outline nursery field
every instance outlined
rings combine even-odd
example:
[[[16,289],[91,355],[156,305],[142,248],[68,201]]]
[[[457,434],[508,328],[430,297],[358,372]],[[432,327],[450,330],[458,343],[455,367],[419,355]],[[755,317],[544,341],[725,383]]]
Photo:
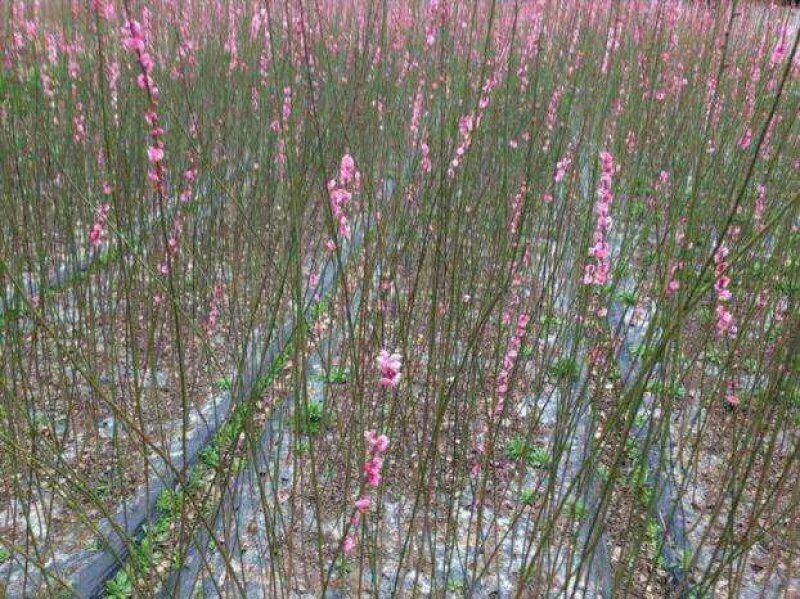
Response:
[[[800,7],[744,1],[612,0],[7,0],[0,7],[0,597],[159,598],[759,598],[800,597]]]

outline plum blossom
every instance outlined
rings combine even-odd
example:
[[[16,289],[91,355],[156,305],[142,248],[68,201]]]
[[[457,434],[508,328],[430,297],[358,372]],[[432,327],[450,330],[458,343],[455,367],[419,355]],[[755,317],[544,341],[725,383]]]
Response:
[[[715,313],[717,318],[717,329],[720,334],[726,334],[731,338],[735,338],[737,334],[737,327],[733,315],[728,309],[726,304],[732,299],[732,295],[728,287],[730,283],[730,279],[725,273],[728,266],[726,260],[729,251],[723,242],[714,253],[715,272],[716,280],[715,278],[714,288],[717,298],[717,304],[715,309]]]
[[[594,204],[595,228],[593,235],[593,243],[589,251],[589,256],[594,258],[594,264],[586,264],[583,280],[583,284],[601,286],[608,282],[608,276],[610,271],[609,246],[606,240],[606,236],[612,225],[612,220],[610,216],[610,207],[613,201],[613,195],[611,187],[614,170],[613,157],[609,152],[605,151],[600,153],[601,167],[600,183],[598,189],[598,199]]]
[[[347,554],[352,553],[355,547],[356,543],[355,537],[352,535],[348,535],[345,539],[342,546],[343,551]]]
[[[401,370],[401,356],[397,353],[389,354],[388,350],[381,350],[377,358],[377,363],[381,373],[381,377],[379,381],[380,385],[386,387],[396,387],[401,377],[400,368]]]
[[[528,314],[519,314],[517,321],[517,325],[515,331],[508,344],[503,361],[501,370],[497,378],[496,385],[497,401],[492,414],[493,418],[499,417],[503,411],[505,398],[509,389],[509,378],[516,362],[529,319]]]
[[[357,189],[360,183],[360,174],[355,166],[355,162],[351,155],[345,154],[340,161],[339,178],[330,180],[327,186],[331,211],[334,219],[338,225],[338,235],[346,239],[350,239],[351,231],[348,218],[345,212],[345,208],[350,202],[353,195],[352,190]]]
[[[367,512],[370,506],[371,502],[369,496],[363,496],[355,502],[355,506],[359,513],[363,514]]]
[[[108,203],[104,203],[99,206],[95,216],[95,219],[89,233],[89,237],[90,245],[94,248],[98,247],[106,237],[106,226],[110,209],[110,205]]]
[[[384,462],[383,456],[388,448],[390,439],[384,434],[379,435],[373,430],[364,431],[364,437],[367,447],[368,458],[363,465],[365,490],[354,503],[355,510],[350,520],[351,526],[358,526],[361,516],[367,514],[371,505],[371,500],[367,492],[367,488],[377,488],[380,484],[382,479],[381,472]],[[347,555],[354,550],[356,543],[356,533],[349,533],[342,542],[342,549]]]

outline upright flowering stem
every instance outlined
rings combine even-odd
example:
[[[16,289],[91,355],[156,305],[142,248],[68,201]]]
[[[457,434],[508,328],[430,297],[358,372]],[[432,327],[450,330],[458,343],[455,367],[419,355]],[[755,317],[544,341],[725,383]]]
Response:
[[[477,111],[469,113],[460,117],[458,122],[459,134],[459,143],[451,160],[447,173],[448,178],[454,178],[456,172],[462,163],[467,152],[471,146],[473,141],[475,131],[483,120],[486,111],[490,104],[491,93],[497,85],[500,75],[499,73],[495,73],[485,82],[481,90]]]
[[[382,480],[381,473],[384,461],[383,457],[389,445],[389,438],[385,435],[379,435],[373,430],[366,430],[363,435],[367,445],[367,452],[368,456],[362,467],[364,475],[364,483],[359,497],[354,503],[355,508],[350,523],[355,529],[344,538],[341,549],[347,554],[351,553],[355,548],[357,540],[357,533],[355,528],[360,522],[362,515],[367,514],[371,505],[371,500],[368,489],[379,487]]]
[[[595,225],[589,255],[595,262],[586,265],[583,279],[583,283],[589,285],[602,286],[607,283],[610,270],[609,246],[606,237],[612,225],[612,220],[610,216],[610,208],[613,201],[612,182],[614,171],[613,157],[609,152],[605,151],[600,153],[601,167],[600,183],[598,189],[598,198],[594,205]]]
[[[508,344],[503,360],[501,369],[496,382],[496,393],[497,399],[492,414],[492,419],[496,419],[503,414],[505,398],[509,389],[509,378],[516,362],[529,320],[528,314],[519,314],[515,331]]]
[[[165,207],[165,169],[163,162],[165,154],[163,139],[164,131],[159,122],[158,109],[159,90],[154,81],[152,73],[155,61],[146,49],[146,28],[132,17],[129,0],[125,0],[124,5],[126,20],[121,32],[121,36],[123,47],[134,54],[141,70],[137,80],[138,87],[146,92],[149,105],[144,117],[150,129],[150,144],[147,150],[147,157],[150,164],[148,178],[152,183],[157,197],[159,211],[163,218]],[[164,226],[163,232],[167,255],[159,270],[167,277],[168,290],[172,299],[171,308],[178,362],[178,370],[180,385],[182,431],[180,440],[182,454],[181,477],[186,480],[189,466],[188,450],[189,406],[187,391],[186,372],[181,328],[171,263],[178,249],[178,237],[182,229],[182,216],[179,211],[175,217],[170,235]],[[149,9],[145,6],[142,10],[142,19],[148,29],[151,18]],[[149,477],[147,461],[145,467],[145,480]],[[181,509],[181,518],[185,518],[185,504]],[[154,299],[156,304],[160,303],[157,295]]]
[[[141,71],[137,78],[137,86],[146,92],[149,102],[149,107],[145,114],[145,120],[150,127],[151,142],[147,150],[147,156],[151,167],[148,173],[148,177],[161,196],[164,192],[164,170],[163,161],[165,156],[163,138],[163,130],[160,126],[157,111],[159,92],[152,75],[154,60],[146,48],[145,35],[141,23],[131,18],[130,12],[126,4],[126,11],[127,19],[121,31],[121,37],[124,48],[134,54]]]
[[[213,292],[209,304],[209,310],[207,320],[204,326],[206,333],[210,335],[216,327],[219,315],[219,303],[222,299],[223,289],[221,282],[215,282]]]
[[[373,430],[368,430],[363,433],[367,448],[367,458],[362,467],[364,477],[359,497],[354,503],[355,509],[350,521],[353,530],[347,534],[342,541],[342,549],[347,555],[355,549],[357,541],[357,533],[355,528],[360,522],[362,516],[368,513],[371,503],[369,489],[376,489],[381,485],[384,456],[390,442],[386,435],[379,435]],[[380,373],[379,386],[384,387],[396,387],[400,379],[401,359],[398,353],[390,353],[386,350],[381,350],[376,359]],[[343,160],[340,180],[347,184],[356,173],[352,162]]]
[[[95,219],[89,233],[89,240],[92,247],[97,249],[107,236],[106,228],[110,206],[108,203],[102,203],[99,207],[96,213]]]
[[[715,272],[716,281],[714,287],[717,298],[717,302],[715,311],[717,319],[717,331],[722,335],[727,335],[731,338],[735,338],[737,334],[737,327],[733,315],[728,309],[727,304],[732,299],[732,294],[728,288],[730,283],[730,278],[725,274],[728,267],[726,259],[729,250],[723,242],[714,254]]]
[[[342,157],[340,164],[340,171],[338,179],[329,180],[328,189],[330,206],[334,219],[338,225],[338,235],[349,240],[351,235],[349,221],[345,211],[346,206],[350,203],[354,191],[360,187],[360,173],[356,169],[354,159],[348,153]],[[330,239],[327,245],[329,249],[333,249],[336,243]]]

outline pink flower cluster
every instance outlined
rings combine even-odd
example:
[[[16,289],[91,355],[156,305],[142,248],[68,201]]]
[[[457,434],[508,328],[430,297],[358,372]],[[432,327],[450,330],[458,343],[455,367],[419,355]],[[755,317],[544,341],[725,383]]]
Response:
[[[365,476],[365,481],[368,486],[375,488],[379,486],[381,481],[381,471],[383,464],[383,455],[386,451],[389,445],[389,441],[386,435],[377,435],[375,431],[365,431],[364,436],[370,457],[364,465],[363,469]]]
[[[673,263],[670,267],[670,278],[667,287],[666,291],[668,298],[675,294],[680,288],[680,282],[678,279],[678,272],[682,269],[684,265],[683,261],[680,260]]]
[[[389,445],[389,438],[385,435],[379,435],[373,430],[364,431],[364,438],[366,442],[369,457],[362,467],[365,477],[365,483],[367,487],[377,488],[382,480],[381,475],[383,464],[383,457]],[[371,498],[364,491],[355,503],[355,511],[351,519],[351,525],[356,527],[359,523],[362,515],[367,513],[371,504]],[[342,548],[345,553],[351,553],[355,547],[357,538],[355,533],[350,533],[343,541]]]
[[[610,216],[610,207],[613,201],[613,195],[611,189],[612,179],[614,171],[613,157],[609,152],[604,151],[600,153],[601,167],[601,173],[598,191],[599,198],[594,205],[594,212],[596,219],[595,229],[593,233],[593,244],[589,251],[589,256],[594,258],[594,264],[586,264],[583,280],[583,284],[604,285],[608,282],[608,276],[610,269],[609,246],[606,240],[606,236],[612,225],[612,220]]]
[[[338,224],[338,234],[346,239],[350,239],[351,233],[348,219],[343,208],[352,200],[352,192],[347,189],[357,189],[360,184],[360,173],[356,169],[354,159],[349,154],[345,154],[342,158],[340,164],[339,180],[333,179],[328,183],[328,188],[330,205],[333,216]],[[331,247],[333,245],[330,241],[327,246]]]
[[[102,203],[98,208],[96,213],[94,222],[89,233],[89,240],[92,247],[98,247],[106,237],[106,231],[107,217],[110,210],[110,205],[107,203]]]
[[[557,183],[561,182],[571,166],[572,162],[571,148],[568,148],[566,153],[557,163],[554,172],[554,182]]]
[[[197,175],[197,169],[194,165],[195,161],[193,154],[190,158],[192,165],[184,171],[183,175],[184,181],[184,187],[180,194],[180,201],[184,203],[189,202],[192,198],[194,182],[195,182]]]
[[[137,84],[141,89],[146,91],[150,104],[145,114],[145,120],[150,127],[151,142],[147,149],[147,157],[151,167],[148,173],[148,178],[159,192],[163,194],[163,187],[164,167],[162,163],[165,156],[164,145],[162,139],[164,131],[160,126],[156,108],[159,95],[159,91],[152,76],[155,61],[146,49],[146,28],[128,15],[127,19],[121,30],[121,38],[123,47],[135,55],[141,71],[137,78]],[[151,16],[146,6],[142,11],[144,23],[148,24]]]
[[[735,381],[731,380],[728,384],[728,388],[725,397],[725,401],[728,406],[732,408],[737,408],[740,404],[740,400],[737,394],[737,387]]]
[[[146,37],[144,33],[142,25],[136,20],[128,20],[124,25],[121,32],[121,36],[123,47],[129,51],[135,53],[142,72],[137,76],[137,84],[141,90],[146,90],[156,96],[158,92],[151,75],[153,67],[155,63],[152,57],[146,50],[145,43]]]
[[[514,196],[511,207],[511,212],[508,225],[508,229],[510,238],[513,239],[517,232],[521,215],[523,205],[523,201],[527,191],[526,182],[523,181],[517,194]]]
[[[209,302],[209,312],[207,320],[205,324],[205,329],[207,334],[210,334],[216,327],[219,315],[219,303],[222,298],[223,289],[221,283],[217,282],[214,286],[213,294]]]
[[[439,2],[439,0],[430,0],[428,10],[429,22],[426,26],[426,42],[429,47],[436,43],[438,29],[444,26],[449,16],[449,7],[445,1]]]
[[[485,111],[489,105],[491,93],[497,84],[498,78],[496,74],[489,77],[482,87],[481,96],[479,100],[477,113],[469,113],[460,117],[458,122],[460,140],[447,172],[447,176],[451,179],[455,177],[455,172],[458,168],[463,160],[464,156],[471,146],[473,138],[473,134],[482,121]]]
[[[609,26],[606,39],[606,45],[605,52],[601,68],[601,73],[605,76],[608,72],[612,55],[615,51],[619,49],[620,44],[619,40],[621,33],[622,24],[620,17],[617,17],[613,26]]]
[[[547,114],[545,124],[546,131],[542,149],[543,152],[547,152],[550,146],[551,138],[551,134],[554,130],[557,123],[557,114],[558,110],[564,90],[563,85],[559,85],[555,87],[548,103]]]
[[[787,55],[788,54],[787,35],[787,25],[784,25],[781,30],[780,37],[773,50],[770,60],[770,66],[773,68],[780,64]]]
[[[458,124],[460,139],[459,145],[456,149],[454,158],[451,161],[450,167],[448,170],[448,177],[453,178],[455,175],[455,171],[460,165],[461,161],[472,143],[472,135],[473,131],[481,121],[482,117],[479,113],[477,117],[470,113],[459,118]]]
[[[283,89],[282,119],[284,124],[287,124],[291,115],[292,107],[292,88],[286,85]]]
[[[733,296],[728,288],[731,279],[725,274],[728,266],[726,260],[728,253],[728,248],[722,243],[714,254],[715,270],[715,274],[716,278],[714,287],[717,297],[717,303],[715,311],[717,318],[717,329],[720,334],[727,334],[730,338],[735,338],[737,334],[737,328],[732,313],[727,309],[727,304]]]
[[[430,150],[428,144],[423,141],[420,145],[421,160],[420,167],[423,172],[428,173],[432,170],[432,165],[429,154],[430,154]]]
[[[753,133],[752,129],[749,127],[747,127],[742,135],[739,139],[737,143],[740,149],[745,150],[750,147],[752,141]]]
[[[173,261],[179,251],[180,243],[179,239],[183,230],[183,216],[179,211],[175,216],[167,242],[165,258],[160,267],[160,272],[166,276],[171,270]]]
[[[76,102],[75,109],[76,114],[73,118],[73,129],[74,127],[73,140],[77,143],[81,143],[86,138],[86,121],[83,112],[84,108],[81,102]]]
[[[509,386],[509,378],[515,364],[530,317],[526,314],[521,314],[518,316],[516,329],[509,342],[503,361],[501,370],[497,377],[496,386],[497,400],[492,415],[493,419],[499,417],[503,411],[505,398],[508,392]]]
[[[401,359],[398,353],[389,354],[388,350],[381,350],[377,358],[377,362],[381,373],[381,377],[379,381],[380,385],[386,387],[396,387],[401,377],[400,368],[401,370]]]

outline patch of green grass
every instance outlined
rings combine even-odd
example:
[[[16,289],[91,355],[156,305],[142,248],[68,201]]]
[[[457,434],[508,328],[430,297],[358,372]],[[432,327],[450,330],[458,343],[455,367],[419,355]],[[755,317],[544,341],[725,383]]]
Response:
[[[348,379],[349,373],[346,368],[338,367],[333,366],[327,373],[326,381],[330,384],[342,384],[346,383]]]
[[[520,491],[519,502],[525,505],[532,505],[537,497],[537,494],[535,490],[530,488],[527,488]]]
[[[663,536],[661,527],[655,520],[651,519],[647,521],[646,537],[649,551],[660,567],[665,567],[661,553],[661,551],[663,544]]]
[[[301,432],[306,435],[311,435],[318,434],[324,423],[325,415],[323,402],[319,401],[310,401],[305,408],[301,410],[300,420]]]
[[[98,481],[95,487],[95,491],[99,498],[107,498],[111,493],[114,487],[113,482],[110,478],[103,478]]]
[[[630,307],[635,306],[636,302],[636,295],[634,291],[630,290],[625,290],[618,293],[617,297],[625,306]]]
[[[464,583],[462,579],[451,577],[447,579],[446,587],[449,592],[456,593],[461,593],[464,589]]]
[[[707,363],[712,364],[716,366],[720,366],[723,364],[723,360],[721,352],[715,348],[711,348],[706,350],[704,358]]]
[[[526,441],[521,437],[515,437],[510,439],[506,447],[506,454],[509,459],[516,461],[518,461],[526,457],[528,449]]]
[[[210,468],[215,468],[219,466],[220,460],[219,449],[215,444],[211,444],[200,452],[199,457],[203,464],[204,464]]]
[[[352,566],[349,560],[342,554],[340,554],[334,563],[334,568],[336,572],[339,577],[344,577],[348,575],[352,570]]]
[[[552,377],[562,380],[571,381],[577,380],[579,373],[579,366],[577,361],[571,357],[564,357],[555,361],[549,371]]]
[[[137,571],[145,575],[149,574],[153,565],[161,559],[162,554],[156,545],[156,543],[152,536],[152,531],[145,527],[144,531],[144,535],[140,542],[132,547],[131,554],[132,562]]]
[[[133,585],[128,572],[124,569],[120,569],[117,573],[114,578],[105,583],[105,596],[109,599],[122,599],[134,596],[133,595]]]
[[[572,501],[569,507],[573,518],[579,521],[583,520],[588,514],[588,509],[583,501],[580,500]]]
[[[539,447],[531,449],[533,450],[529,452],[527,460],[530,465],[537,468],[546,468],[550,466],[552,462],[552,459],[549,451],[545,448],[537,448]]]
[[[673,399],[681,399],[685,397],[686,393],[685,387],[679,383],[675,381],[666,384],[660,381],[651,381],[648,385],[648,389],[651,393],[661,395]]]
[[[527,465],[536,468],[546,468],[552,464],[552,458],[550,453],[546,448],[534,447],[528,444],[524,438],[518,436],[510,439],[506,447],[506,454],[509,459],[516,461],[524,460]]]

